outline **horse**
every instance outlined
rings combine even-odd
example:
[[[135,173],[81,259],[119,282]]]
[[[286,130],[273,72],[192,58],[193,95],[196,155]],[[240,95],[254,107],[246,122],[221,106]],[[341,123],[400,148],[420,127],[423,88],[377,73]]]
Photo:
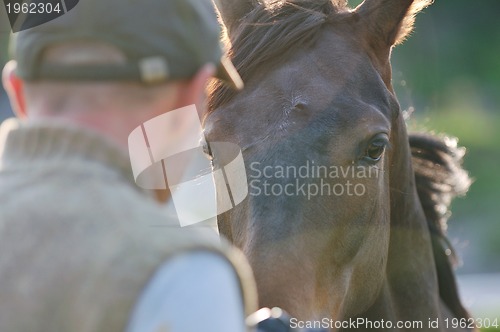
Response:
[[[332,330],[348,330],[353,327],[339,323],[359,319],[372,323],[358,328],[368,331],[380,328],[380,322],[386,322],[383,331],[452,330],[451,319],[468,320],[469,315],[459,299],[453,268],[454,251],[445,235],[450,203],[455,196],[465,194],[471,182],[462,165],[464,151],[452,138],[424,133],[408,134],[405,119],[391,83],[391,51],[411,33],[416,14],[430,4],[431,0],[367,0],[352,10],[344,0],[215,0],[225,31],[228,54],[245,82],[245,89],[237,92],[214,80],[210,88],[209,111],[204,120],[205,134],[208,142],[222,141],[238,144],[243,153],[249,186],[248,195],[242,203],[217,218],[220,232],[244,252],[252,266],[258,289],[259,303],[262,307],[280,307],[302,322],[327,318],[339,325],[329,326]]]

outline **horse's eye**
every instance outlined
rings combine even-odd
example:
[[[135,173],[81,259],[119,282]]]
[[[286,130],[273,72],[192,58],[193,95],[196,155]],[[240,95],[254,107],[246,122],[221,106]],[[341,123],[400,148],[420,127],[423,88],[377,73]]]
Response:
[[[369,161],[376,162],[380,161],[385,151],[387,144],[387,140],[378,139],[371,142],[366,151],[366,155],[365,156]]]

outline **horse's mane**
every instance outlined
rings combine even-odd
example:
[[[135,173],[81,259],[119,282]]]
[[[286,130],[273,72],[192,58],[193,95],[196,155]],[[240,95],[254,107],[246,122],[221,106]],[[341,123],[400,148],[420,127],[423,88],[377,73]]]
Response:
[[[231,42],[226,41],[229,47],[228,54],[243,80],[245,81],[264,63],[279,58],[283,60],[283,56],[298,49],[302,49],[306,46],[312,45],[319,35],[317,32],[337,13],[347,8],[347,0],[274,0],[266,1],[260,0],[255,6],[242,20],[237,30],[232,33]],[[218,81],[213,81],[210,88],[209,111],[213,111],[232,99],[237,92]]]
[[[462,161],[466,150],[457,146],[457,140],[446,137],[441,137],[424,133],[410,135],[409,140],[418,195],[426,217],[431,236],[440,293],[441,298],[455,315],[458,318],[468,318],[467,312],[461,304],[453,271],[453,266],[456,262],[456,257],[453,249],[445,234],[447,227],[447,221],[450,215],[450,206],[452,199],[467,192],[471,182],[467,172],[462,167]]]

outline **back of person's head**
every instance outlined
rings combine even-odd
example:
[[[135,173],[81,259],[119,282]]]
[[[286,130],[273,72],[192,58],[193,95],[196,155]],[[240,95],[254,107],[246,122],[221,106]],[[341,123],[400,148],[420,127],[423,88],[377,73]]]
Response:
[[[69,12],[54,20],[16,34],[13,47],[14,61],[5,66],[3,78],[14,108],[21,117],[59,117],[100,127],[108,125],[111,119],[121,122],[131,122],[127,130],[150,118],[173,109],[194,104],[203,110],[205,83],[214,74],[236,88],[241,88],[241,81],[231,63],[224,59],[219,41],[220,29],[211,0],[178,0],[170,1],[156,0],[141,2],[130,0],[84,0]],[[20,24],[33,25],[33,17],[25,16]]]
[[[138,108],[142,108],[144,113],[158,98],[164,98],[174,107],[180,82],[168,82],[150,86],[131,81],[115,82],[99,82],[60,81],[42,80],[24,82],[24,88],[27,111],[36,115],[65,116],[78,113],[90,115],[95,112],[101,114],[117,107],[124,112],[129,112]],[[74,66],[107,65],[120,65],[126,63],[126,58],[118,48],[101,42],[89,41],[74,41],[52,46],[45,50],[42,57],[42,61],[54,65]]]

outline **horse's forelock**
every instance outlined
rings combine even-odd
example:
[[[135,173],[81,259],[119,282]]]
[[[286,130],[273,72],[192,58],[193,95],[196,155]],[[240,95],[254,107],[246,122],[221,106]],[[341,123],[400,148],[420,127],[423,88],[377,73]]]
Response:
[[[278,58],[282,61],[284,55],[312,44],[318,36],[318,31],[337,13],[347,8],[347,2],[343,0],[320,0],[316,1],[304,0],[271,0],[259,4],[241,20],[240,26],[235,30],[230,42],[226,39],[229,49],[229,56],[245,82],[266,62]],[[237,92],[218,81],[213,81],[210,87],[209,106],[209,113],[222,106],[234,97]]]

